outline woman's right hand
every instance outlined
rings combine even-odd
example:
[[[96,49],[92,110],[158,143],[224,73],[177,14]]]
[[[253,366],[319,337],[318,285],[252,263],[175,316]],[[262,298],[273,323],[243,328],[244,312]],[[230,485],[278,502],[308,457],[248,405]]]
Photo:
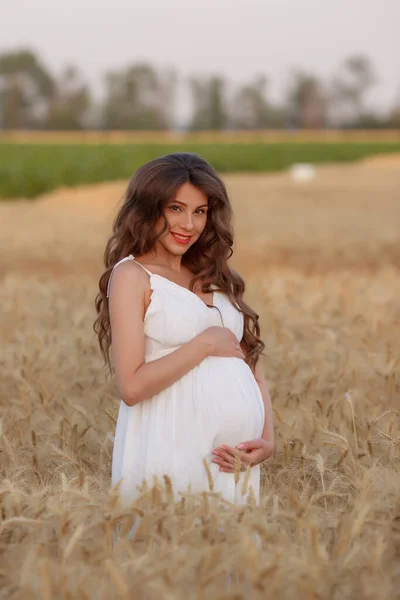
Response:
[[[244,359],[245,356],[241,348],[240,343],[232,331],[228,327],[212,326],[198,336],[207,344],[209,356],[234,357]]]

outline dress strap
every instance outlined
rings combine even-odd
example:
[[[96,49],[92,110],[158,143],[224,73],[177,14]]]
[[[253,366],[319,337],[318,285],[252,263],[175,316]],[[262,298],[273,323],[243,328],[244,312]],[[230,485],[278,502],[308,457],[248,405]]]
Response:
[[[153,274],[141,264],[134,259],[133,255],[130,255],[126,257],[117,262],[112,269],[108,282],[107,289],[107,298],[109,297],[110,287],[110,286],[112,275],[116,266],[126,261],[127,260],[132,260],[137,264],[150,276]]]
[[[151,276],[154,274],[151,272],[145,267],[142,264],[135,260],[135,257],[133,255],[129,255],[128,259],[129,258],[135,262],[137,264],[150,276]]]

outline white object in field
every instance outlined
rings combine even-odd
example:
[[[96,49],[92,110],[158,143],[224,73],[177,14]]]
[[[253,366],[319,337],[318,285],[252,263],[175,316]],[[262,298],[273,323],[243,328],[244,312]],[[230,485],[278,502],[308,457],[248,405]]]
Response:
[[[292,165],[290,169],[290,173],[293,180],[300,182],[308,181],[314,178],[316,173],[315,165],[306,163],[297,163]]]

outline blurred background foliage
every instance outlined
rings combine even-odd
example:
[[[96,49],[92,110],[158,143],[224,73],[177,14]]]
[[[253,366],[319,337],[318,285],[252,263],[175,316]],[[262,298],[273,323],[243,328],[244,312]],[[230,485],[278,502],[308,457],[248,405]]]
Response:
[[[317,129],[332,128],[375,129],[400,127],[400,99],[384,114],[371,112],[366,106],[365,97],[379,81],[379,76],[371,60],[365,55],[350,56],[337,66],[335,72],[322,79],[312,73],[301,70],[292,70],[286,93],[281,103],[272,102],[269,97],[269,79],[262,73],[235,86],[222,74],[214,73],[198,75],[194,73],[184,78],[183,85],[190,100],[191,111],[186,123],[177,123],[175,115],[178,87],[182,83],[179,73],[173,68],[159,69],[146,62],[133,62],[103,73],[101,101],[93,94],[78,65],[67,64],[58,74],[52,72],[38,53],[27,47],[0,54],[0,128],[6,130],[24,129],[55,130],[175,130],[180,129],[192,131],[211,130],[253,130],[295,128]]]

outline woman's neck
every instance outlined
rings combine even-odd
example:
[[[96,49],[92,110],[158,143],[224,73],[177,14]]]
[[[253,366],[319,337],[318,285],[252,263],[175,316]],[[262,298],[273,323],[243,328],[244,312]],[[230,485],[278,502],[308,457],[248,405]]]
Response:
[[[140,257],[142,261],[151,264],[155,264],[160,266],[164,266],[178,273],[182,272],[182,255],[175,255],[169,252],[163,248],[157,248],[150,252]]]

